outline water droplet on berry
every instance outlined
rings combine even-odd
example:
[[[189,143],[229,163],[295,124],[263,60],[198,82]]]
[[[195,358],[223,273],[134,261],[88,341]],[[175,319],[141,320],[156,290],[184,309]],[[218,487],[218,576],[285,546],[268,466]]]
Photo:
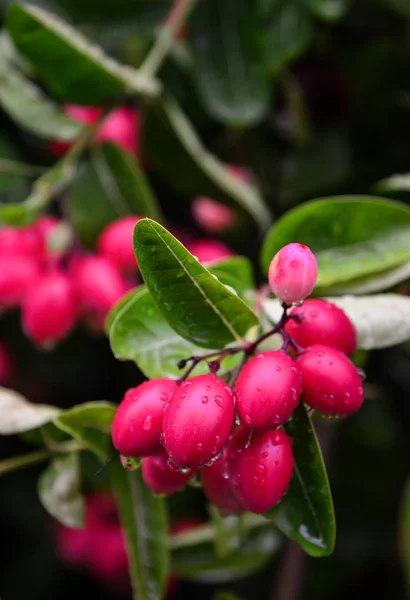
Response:
[[[276,367],[276,371],[279,372],[281,371],[281,368],[278,364]]]
[[[181,467],[179,470],[180,473],[186,475],[190,473],[191,471],[192,470],[188,467]]]
[[[164,414],[169,408],[170,404],[169,401],[166,405],[165,403],[164,410],[163,408]]]
[[[316,355],[317,357],[321,357],[323,356],[323,352],[322,351],[318,351],[317,353],[316,351]]]
[[[260,360],[264,358],[264,354],[259,354],[256,356],[256,360]]]
[[[220,436],[215,436],[215,443],[218,444],[220,443],[220,438],[221,440]]]
[[[270,454],[266,451],[265,450],[262,454],[262,457],[267,458],[269,455]]]
[[[246,424],[250,425],[249,424],[251,423],[251,419],[250,415],[245,415],[244,419]]]
[[[177,409],[179,409],[183,406],[182,405],[180,402],[177,406]]]
[[[182,393],[180,397],[181,399],[182,400],[186,398],[187,397],[187,393],[185,392],[183,393]]]
[[[224,405],[224,401],[222,397],[218,395],[214,397],[214,400],[218,406],[222,408]]]
[[[152,417],[153,416],[149,415],[145,418],[143,425],[143,430],[145,431],[149,431],[151,430],[153,425],[152,421]]]
[[[259,386],[257,386],[257,392],[261,392],[262,390],[263,389]]]
[[[197,445],[197,449],[198,451],[202,451],[203,447],[203,444],[202,443],[198,443]]]
[[[294,261],[291,261],[290,265],[292,266],[290,267],[296,268],[298,265],[297,261],[293,260]]]
[[[344,396],[344,404],[346,405],[350,404],[351,398],[351,394],[348,392],[346,392]]]
[[[182,386],[183,387],[185,388],[190,386],[192,385],[192,381],[188,380],[184,382]]]
[[[205,390],[209,392],[211,390],[211,386],[207,385],[206,387],[205,385]]]
[[[221,474],[223,478],[223,479],[228,480],[229,478],[228,465],[226,462],[222,464],[221,470]]]
[[[293,373],[297,373],[298,371],[298,370],[295,366],[291,366],[293,367],[291,368]]]
[[[171,457],[169,457],[167,463],[168,468],[172,471],[174,472],[178,472],[180,469],[180,467],[174,463],[174,462]]]
[[[295,402],[297,399],[297,391],[296,389],[292,387],[291,390],[292,397]]]
[[[272,444],[274,445],[278,445],[280,443],[281,439],[280,435],[276,434],[273,434],[271,437]]]
[[[168,395],[167,393],[161,393],[160,395],[160,399],[165,402],[167,401],[169,396]]]
[[[266,467],[263,465],[259,463],[256,466],[256,471],[260,473],[264,473],[266,471]]]
[[[202,396],[201,401],[204,405],[205,404],[208,402],[208,396]],[[208,385],[207,387],[209,387]]]

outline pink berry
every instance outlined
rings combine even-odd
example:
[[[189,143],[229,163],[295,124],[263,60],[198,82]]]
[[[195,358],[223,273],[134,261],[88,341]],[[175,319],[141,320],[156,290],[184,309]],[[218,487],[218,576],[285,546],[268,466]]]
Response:
[[[164,452],[156,456],[151,456],[143,458],[141,467],[143,480],[149,489],[156,494],[160,494],[171,495],[183,489],[194,474],[194,472],[190,470],[184,473],[170,468],[168,464],[168,455]]]
[[[67,104],[63,108],[65,113],[74,120],[84,124],[85,125],[91,125],[95,123],[102,114],[102,109],[98,107]],[[48,149],[54,154],[61,156],[65,154],[72,146],[72,141],[57,140],[53,140],[48,143]]]
[[[236,408],[241,421],[250,428],[261,430],[272,429],[285,422],[289,419],[298,404],[301,391],[301,374],[295,362],[284,351],[272,351],[258,354],[247,363],[242,369],[236,382]]]
[[[358,410],[363,402],[363,387],[361,379],[356,368],[343,352],[335,348],[325,345],[318,344],[310,346],[297,360],[302,374],[302,391],[304,403],[328,416],[346,416]]]
[[[213,374],[195,376],[185,381],[179,386],[165,410],[163,426],[163,436],[165,449],[172,460],[176,465],[184,467],[197,467],[203,465],[217,456],[222,450],[229,438],[234,422],[234,401],[232,389],[223,381]]]
[[[271,261],[269,268],[269,284],[274,294],[283,302],[288,305],[300,302],[310,295],[316,283],[318,272],[316,258],[308,247],[302,244],[296,243],[292,243],[281,248]]]
[[[96,137],[96,142],[104,142],[106,141],[116,143],[124,149],[134,154],[138,154],[139,148],[139,117],[136,110],[126,106],[122,106],[113,110],[102,123],[99,131]]]
[[[192,211],[194,219],[199,226],[205,231],[209,233],[217,233],[226,229],[227,229],[235,223],[236,218],[236,214],[234,210],[210,198],[204,197],[196,197],[192,203]]]
[[[294,462],[291,441],[288,435],[282,430],[259,432],[250,430],[244,426],[238,426],[228,446],[228,472],[232,489],[236,497],[245,509],[257,513],[264,513],[277,504],[286,492],[291,480]]]
[[[356,331],[352,323],[343,310],[331,303],[321,299],[309,299],[304,302],[303,306],[293,308],[289,314],[296,315],[300,318],[294,319],[290,319],[285,326],[285,330],[297,344],[305,348],[315,344],[322,344],[337,348],[349,356],[355,352],[357,343],[357,336]]]
[[[229,482],[227,459],[227,451],[225,450],[223,457],[212,465],[204,467],[201,472],[201,478],[203,486],[203,490],[208,500],[218,508],[223,516],[240,513],[244,510],[236,498],[233,492]]]
[[[25,256],[31,259],[39,259],[43,258],[44,252],[44,245],[42,236],[35,227],[25,227],[21,228],[9,227],[4,227],[0,229],[0,256],[11,255]]]
[[[205,239],[190,243],[187,248],[201,263],[208,263],[220,261],[234,255],[233,251],[228,246],[217,240]]]
[[[0,256],[0,307],[5,309],[18,307],[26,296],[33,283],[36,279],[38,275],[39,269],[37,261],[33,258],[18,255],[8,255]]]
[[[103,320],[114,304],[128,291],[129,287],[116,268],[109,260],[104,257],[98,256],[90,256],[78,259],[73,265],[72,272],[78,296],[83,307],[86,313],[99,317]]]
[[[4,343],[0,341],[0,385],[4,386],[5,385],[9,384],[12,378],[13,374],[13,363],[12,358],[9,351],[7,347]]]
[[[43,275],[33,283],[22,305],[22,319],[23,329],[27,336],[37,344],[46,345],[53,344],[63,339],[71,332],[75,325],[79,314],[79,306],[72,282],[68,276],[62,273],[53,272]]]
[[[228,171],[237,178],[245,182],[249,183],[249,184],[253,182],[253,178],[250,172],[245,168],[237,165],[231,164],[232,165],[228,165]]]
[[[150,455],[161,450],[160,437],[162,429],[164,407],[170,399],[177,388],[177,382],[163,378],[146,381],[134,388],[129,389],[118,407],[112,425],[112,436],[114,447],[123,455],[130,457],[137,457]]]
[[[133,216],[127,216],[107,225],[101,233],[98,239],[97,246],[98,252],[108,259],[122,272],[126,274],[137,272],[137,263],[133,246],[133,235],[135,226],[141,217]]]

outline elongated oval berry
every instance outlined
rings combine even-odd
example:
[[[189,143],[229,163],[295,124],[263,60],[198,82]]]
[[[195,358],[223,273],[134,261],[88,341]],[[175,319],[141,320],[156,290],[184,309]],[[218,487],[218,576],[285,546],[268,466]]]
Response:
[[[111,223],[105,227],[98,238],[97,246],[98,252],[108,259],[121,271],[126,274],[137,272],[137,263],[134,252],[133,243],[133,234],[135,226],[141,217],[135,216],[126,216]]]
[[[203,486],[203,490],[208,500],[218,508],[223,516],[240,513],[244,510],[236,498],[229,482],[229,478],[227,460],[227,452],[225,448],[223,457],[212,465],[204,467],[201,471],[201,478]]]
[[[269,280],[269,284],[274,294],[283,302],[288,305],[302,301],[311,293],[316,283],[318,272],[317,262],[315,257],[309,248],[305,245],[297,243],[292,243],[285,246],[279,250],[270,263],[268,276]]]
[[[112,438],[114,447],[123,455],[127,457],[137,457],[150,455],[161,450],[160,439],[162,428],[164,408],[177,388],[177,382],[163,378],[146,381],[134,388],[128,390],[118,407],[112,423]]]
[[[188,250],[202,263],[208,263],[220,261],[234,255],[233,251],[225,244],[217,240],[205,239],[191,243],[187,246]]]
[[[37,278],[39,271],[39,267],[36,260],[27,256],[13,255],[0,256],[0,307],[5,309],[18,307],[24,299],[33,283]]]
[[[307,299],[301,307],[294,307],[289,314],[299,317],[290,319],[285,326],[285,330],[297,344],[305,348],[315,344],[322,344],[337,348],[349,356],[355,352],[357,343],[357,336],[356,331],[352,323],[343,310],[334,304],[322,299]]]
[[[186,473],[176,470],[171,469],[168,465],[168,455],[164,452],[156,456],[151,456],[143,458],[141,466],[143,479],[148,488],[154,493],[159,494],[171,495],[176,492],[182,490],[195,473],[195,471],[190,470]]]
[[[256,513],[264,513],[277,504],[286,492],[291,480],[294,462],[291,441],[288,435],[281,429],[274,431],[258,432],[252,431],[244,426],[238,426],[227,448],[229,481],[236,498],[245,509]]]
[[[44,245],[42,237],[35,226],[30,226],[28,227],[19,228],[13,227],[4,227],[0,229],[0,255],[25,256],[31,259],[41,259],[44,255]]]
[[[358,410],[363,402],[363,387],[361,379],[355,366],[340,350],[324,345],[317,344],[312,346],[297,359],[302,375],[302,391],[304,403],[328,416],[346,416]]]
[[[196,197],[192,203],[192,214],[197,224],[205,231],[209,233],[217,233],[226,229],[227,229],[235,223],[236,218],[236,214],[234,210],[208,197]]]
[[[259,430],[265,430],[272,429],[285,422],[289,419],[298,404],[301,391],[301,375],[298,367],[291,357],[282,351],[272,351],[258,354],[247,363],[242,369],[236,382],[236,409],[241,420],[247,427]]]
[[[228,441],[234,422],[234,400],[232,390],[224,381],[213,374],[195,376],[187,380],[178,387],[165,411],[163,426],[163,437],[165,449],[174,463],[182,467],[197,467],[203,465],[217,456]]]
[[[41,345],[48,345],[53,344],[65,338],[75,326],[79,313],[79,304],[71,279],[63,273],[53,272],[41,276],[33,284],[22,305],[22,324],[25,334],[34,342]]]

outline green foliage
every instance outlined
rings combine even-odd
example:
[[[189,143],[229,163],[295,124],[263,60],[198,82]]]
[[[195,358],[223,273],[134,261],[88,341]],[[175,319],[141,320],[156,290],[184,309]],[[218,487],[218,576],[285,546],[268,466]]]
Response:
[[[0,435],[11,435],[35,429],[53,420],[61,412],[59,408],[47,405],[30,403],[27,399],[13,390],[1,386],[0,391],[0,412],[2,416],[0,422]]]

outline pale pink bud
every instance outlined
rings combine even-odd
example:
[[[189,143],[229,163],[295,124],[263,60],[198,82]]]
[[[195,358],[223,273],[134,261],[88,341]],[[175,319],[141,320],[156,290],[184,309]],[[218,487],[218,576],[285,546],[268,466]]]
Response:
[[[318,273],[318,269],[316,259],[314,255],[308,247],[299,243],[292,243],[285,246],[279,250],[270,263],[268,276],[269,278],[269,284],[274,294],[283,302],[288,305],[300,302],[310,295],[316,283]]]

